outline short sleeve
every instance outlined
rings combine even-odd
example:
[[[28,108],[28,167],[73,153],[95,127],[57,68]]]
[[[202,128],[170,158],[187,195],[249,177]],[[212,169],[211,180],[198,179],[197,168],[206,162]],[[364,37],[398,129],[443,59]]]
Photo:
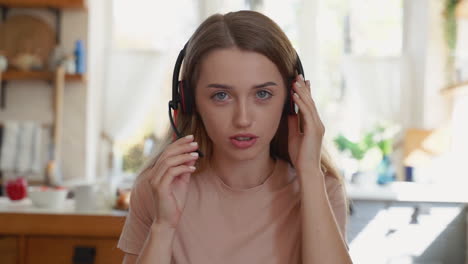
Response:
[[[347,243],[346,235],[347,215],[347,205],[345,192],[342,184],[336,177],[332,176],[326,176],[326,185],[328,197],[331,207],[338,225],[341,233],[346,243]]]
[[[127,253],[139,255],[142,248],[150,231],[150,228],[154,220],[155,215],[153,198],[151,188],[148,181],[144,175],[140,175],[139,177],[144,177],[141,179],[138,178],[131,191],[129,209],[125,222],[117,247]]]

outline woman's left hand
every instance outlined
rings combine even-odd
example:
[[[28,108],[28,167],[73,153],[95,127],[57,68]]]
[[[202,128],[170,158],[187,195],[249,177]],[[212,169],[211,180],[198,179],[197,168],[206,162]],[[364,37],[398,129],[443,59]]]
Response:
[[[313,100],[311,95],[310,82],[304,80],[302,75],[299,75],[293,85],[295,93],[293,100],[298,107],[302,116],[301,122],[302,120],[303,133],[298,129],[299,115],[288,116],[289,135],[288,140],[290,158],[296,170],[302,172],[306,171],[311,173],[315,170],[320,170],[321,166],[320,162],[322,141],[325,130],[324,126],[318,114],[315,103]]]

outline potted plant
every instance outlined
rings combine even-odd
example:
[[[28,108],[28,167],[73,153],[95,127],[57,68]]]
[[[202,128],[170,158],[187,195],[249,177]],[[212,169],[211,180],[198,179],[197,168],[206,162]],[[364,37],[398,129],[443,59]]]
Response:
[[[379,184],[384,184],[395,180],[395,169],[391,160],[391,156],[393,149],[394,137],[400,131],[399,127],[393,124],[381,122],[375,125],[371,130],[366,132],[361,139],[357,141],[353,141],[340,133],[334,138],[334,142],[340,152],[342,152],[354,159],[359,163],[359,167],[357,171],[353,173],[351,181],[353,182],[362,181],[362,179],[356,180],[356,178],[369,177],[369,174],[377,177],[376,181],[372,180],[373,182],[377,182]]]

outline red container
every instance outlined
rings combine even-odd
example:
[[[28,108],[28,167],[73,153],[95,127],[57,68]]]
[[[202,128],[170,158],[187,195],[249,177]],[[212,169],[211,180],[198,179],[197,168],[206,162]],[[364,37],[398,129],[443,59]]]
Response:
[[[21,200],[26,197],[27,197],[27,188],[28,184],[26,179],[22,177],[20,177],[12,180],[8,180],[5,186],[7,196],[13,201],[17,200]]]

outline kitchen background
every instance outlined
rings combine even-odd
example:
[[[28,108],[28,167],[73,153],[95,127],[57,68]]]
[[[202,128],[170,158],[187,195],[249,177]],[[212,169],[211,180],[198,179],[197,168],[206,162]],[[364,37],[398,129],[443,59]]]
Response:
[[[468,0],[462,0],[207,0],[151,1],[147,0],[0,0],[2,22],[0,26],[0,52],[1,88],[0,99],[1,149],[0,162],[2,193],[0,200],[0,263],[69,263],[80,258],[94,258],[97,263],[107,263],[109,254],[120,260],[121,254],[114,246],[124,219],[131,186],[140,166],[158,145],[168,126],[167,103],[169,99],[173,66],[178,53],[200,22],[213,13],[244,9],[260,10],[277,22],[286,33],[299,53],[322,119],[327,129],[325,140],[345,178],[350,205],[350,218],[347,237],[354,263],[465,263],[467,251],[466,212],[468,177],[466,166],[468,148]],[[45,244],[61,247],[60,253],[48,250]],[[23,198],[22,188],[29,185],[28,197]],[[78,228],[72,223],[87,223]],[[50,198],[40,195],[51,192]]]

